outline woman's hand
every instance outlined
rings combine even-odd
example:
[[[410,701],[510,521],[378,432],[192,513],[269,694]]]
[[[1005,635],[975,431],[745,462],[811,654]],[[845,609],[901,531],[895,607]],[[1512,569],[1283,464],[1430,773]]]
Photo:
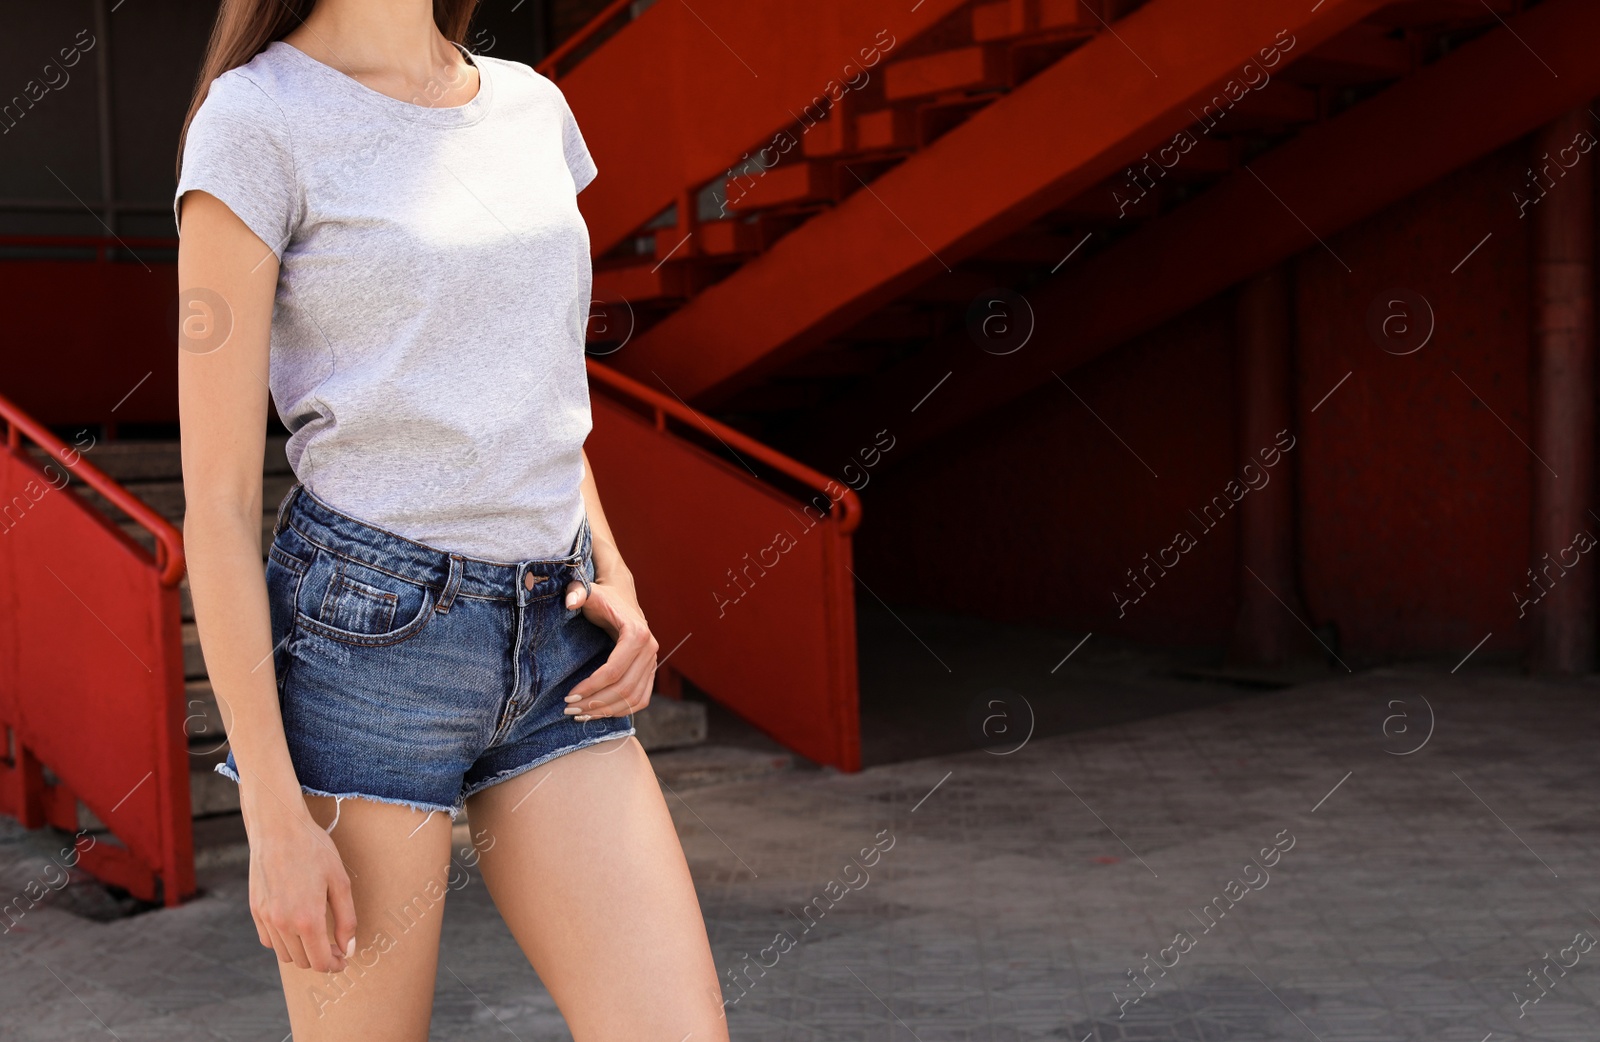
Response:
[[[331,837],[307,814],[298,815],[288,810],[277,809],[255,816],[259,827],[250,833],[249,904],[261,944],[275,950],[281,962],[321,972],[341,973],[355,950],[356,918],[348,875]],[[330,910],[333,924],[331,938],[328,925]]]
[[[567,588],[565,602],[568,608],[581,608],[585,617],[612,636],[617,644],[605,663],[571,690],[564,713],[581,721],[602,717],[624,716],[645,708],[649,704],[659,647],[638,605],[631,576],[623,570],[595,580],[586,592],[583,582],[573,581]]]

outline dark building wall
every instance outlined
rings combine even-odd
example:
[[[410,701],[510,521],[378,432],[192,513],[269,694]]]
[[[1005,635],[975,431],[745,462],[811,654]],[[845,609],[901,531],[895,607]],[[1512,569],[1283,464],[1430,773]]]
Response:
[[[1485,650],[1520,648],[1524,641],[1511,592],[1524,587],[1529,552],[1533,457],[1530,421],[1530,220],[1506,222],[1514,188],[1524,185],[1530,145],[1518,142],[1336,238],[1332,245],[1355,271],[1350,275],[1308,253],[1299,262],[1301,416],[1348,371],[1351,378],[1304,424],[1309,435],[1303,459],[1301,523],[1306,597],[1318,617],[1337,620],[1349,646],[1376,654],[1468,649],[1493,630]],[[1398,357],[1377,348],[1365,328],[1372,299],[1395,286],[1420,292],[1431,301],[1437,324],[1432,341],[1415,353]],[[1452,270],[1492,226],[1497,233],[1452,275]]]
[[[1533,456],[1517,439],[1529,436],[1529,223],[1503,219],[1528,164],[1527,143],[1519,141],[1327,241],[1351,271],[1318,246],[1294,261],[1297,307],[1295,480],[1299,483],[1302,590],[1313,625],[1334,622],[1352,655],[1370,657],[1469,649],[1492,630],[1486,650],[1521,648],[1523,641],[1511,592],[1525,585]],[[1192,518],[1261,447],[1236,445],[1231,293],[1063,376],[1106,425],[1057,382],[878,476],[863,492],[864,522],[857,544],[862,577],[885,599],[1013,621],[1033,621],[1163,643],[1224,645],[1237,608],[1237,517],[1206,530]],[[1438,323],[1433,339],[1414,355],[1390,355],[1367,331],[1371,302],[1397,286],[1426,296]],[[1142,568],[1183,527],[1198,543],[1137,602],[1119,610],[1119,598],[1136,597],[1125,570]],[[1451,270],[1492,226],[1501,229],[1452,275]]]
[[[10,5],[0,45],[0,235],[104,235],[107,225],[118,235],[164,237],[175,235],[171,211],[178,137],[216,14],[217,0],[105,0],[98,16],[94,0],[53,0],[49,3]],[[542,55],[544,0],[481,0],[466,44],[476,52],[533,64]],[[100,82],[107,69],[110,149],[101,146]],[[565,3],[574,19],[600,3]],[[108,208],[104,182],[108,163],[113,206]]]
[[[1231,475],[1234,404],[1230,308],[1219,299],[1070,373],[1028,397],[921,451],[917,457],[873,479],[862,492],[864,512],[857,548],[863,576],[885,599],[998,618],[1105,631],[1119,615],[1113,592],[1127,589],[1127,572],[1170,543],[1178,527],[1199,528],[1187,513],[1221,491]],[[1117,631],[1131,637],[1169,643],[1204,644],[1218,638],[1216,613],[1231,612],[1235,549],[1230,530],[1221,528],[1209,534],[1116,623]],[[1093,407],[1097,420],[1073,393]]]

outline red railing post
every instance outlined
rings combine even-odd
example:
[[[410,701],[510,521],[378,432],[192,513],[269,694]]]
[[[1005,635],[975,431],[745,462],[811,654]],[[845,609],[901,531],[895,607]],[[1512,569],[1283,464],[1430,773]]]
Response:
[[[658,671],[658,691],[677,696],[684,677],[798,753],[848,772],[861,767],[851,536],[861,517],[855,491],[676,400],[591,361],[588,372],[596,387],[593,433],[586,448],[608,502],[608,516],[639,583],[641,600],[670,664]],[[811,493],[805,500],[781,490],[786,482]]]
[[[183,661],[178,586],[185,568],[181,537],[175,527],[5,398],[0,396],[0,417],[7,425],[5,451],[0,453],[0,508],[8,511],[0,538],[0,681],[0,718],[10,738],[9,782],[0,791],[0,809],[33,828],[48,823],[76,830],[78,799],[113,833],[81,851],[83,868],[142,897],[174,905],[195,891],[187,750],[183,730]],[[155,554],[146,550],[62,481],[62,469],[96,492],[154,538]],[[27,442],[54,458],[44,470],[27,452]],[[44,785],[45,766],[60,782]]]

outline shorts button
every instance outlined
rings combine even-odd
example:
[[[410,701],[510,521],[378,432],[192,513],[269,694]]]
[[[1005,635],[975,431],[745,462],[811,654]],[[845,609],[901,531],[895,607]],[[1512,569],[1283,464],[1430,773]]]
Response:
[[[525,573],[524,580],[524,585],[526,589],[531,591],[536,584],[537,580],[535,576],[531,573]]]

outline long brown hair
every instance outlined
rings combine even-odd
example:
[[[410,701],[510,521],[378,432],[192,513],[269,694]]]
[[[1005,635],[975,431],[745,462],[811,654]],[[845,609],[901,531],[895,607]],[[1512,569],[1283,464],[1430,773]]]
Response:
[[[282,39],[310,14],[317,0],[222,0],[197,81],[195,91],[181,130],[178,144],[177,175],[181,177],[182,156],[188,130],[213,81],[224,72],[246,64],[271,42]],[[434,19],[442,35],[453,43],[464,44],[478,0],[432,0]]]

